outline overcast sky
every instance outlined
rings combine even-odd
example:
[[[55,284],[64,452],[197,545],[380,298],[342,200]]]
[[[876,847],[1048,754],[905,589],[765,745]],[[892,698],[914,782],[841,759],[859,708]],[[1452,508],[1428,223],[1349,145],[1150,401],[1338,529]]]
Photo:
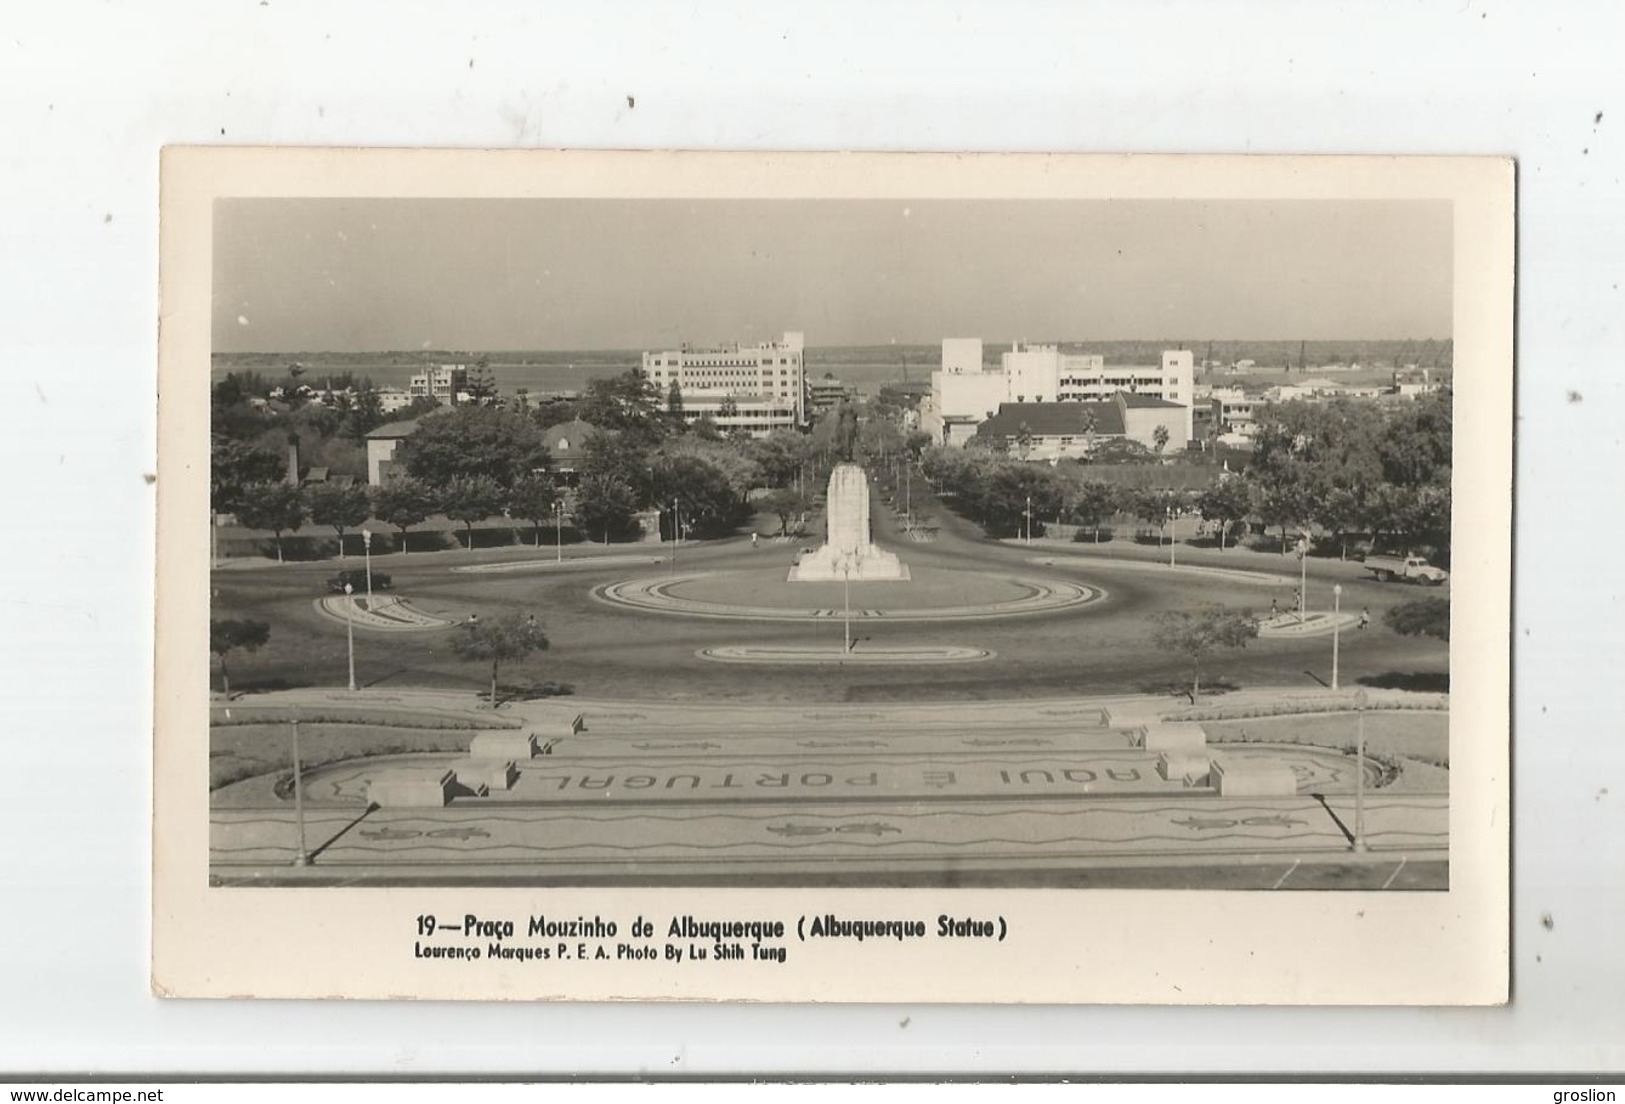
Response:
[[[214,348],[222,352],[651,348],[758,340],[801,329],[810,345],[935,343],[948,336],[1036,340],[1422,339],[1451,337],[1451,212],[1447,202],[1041,201],[335,200],[219,200],[215,214]]]

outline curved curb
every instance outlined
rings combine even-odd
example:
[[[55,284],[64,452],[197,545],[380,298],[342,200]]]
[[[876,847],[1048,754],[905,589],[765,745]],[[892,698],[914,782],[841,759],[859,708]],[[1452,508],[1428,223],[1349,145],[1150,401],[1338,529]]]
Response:
[[[722,646],[699,649],[695,654],[702,659],[735,664],[784,665],[882,666],[891,665],[931,665],[979,662],[994,658],[997,653],[990,649],[955,646],[932,648],[867,648],[862,651],[832,651],[828,648],[786,647]]]
[[[710,572],[664,577],[646,577],[595,586],[590,593],[595,600],[624,608],[648,612],[726,620],[752,620],[786,622],[839,620],[844,611],[830,608],[781,608],[695,601],[667,593],[671,587],[711,576]],[[1055,612],[1097,602],[1108,595],[1102,588],[1074,583],[1053,583],[1011,576],[1002,577],[1029,592],[1026,596],[1013,601],[931,609],[854,609],[850,613],[859,620],[884,620],[892,623],[987,619]]]
[[[1347,629],[1359,622],[1359,615],[1343,611],[1335,617],[1330,613],[1310,611],[1307,615],[1307,620],[1300,624],[1295,613],[1282,613],[1271,619],[1259,621],[1259,638],[1264,639],[1293,639],[1329,635],[1336,629]]]
[[[546,559],[509,562],[496,562],[455,567],[448,569],[454,573],[498,573],[528,571],[554,571],[603,566],[624,566],[630,564],[660,564],[664,557],[649,555],[623,555],[585,557],[579,556],[562,560]]]
[[[372,610],[357,606],[354,596],[330,595],[315,600],[314,607],[320,615],[341,625],[350,624],[357,629],[390,633],[436,631],[451,627],[454,622],[430,615],[416,609],[403,599],[393,596],[375,599]],[[345,602],[351,606],[349,612],[344,609]]]
[[[1096,568],[1106,569],[1124,568],[1183,575],[1201,576],[1260,586],[1297,586],[1297,577],[1231,568],[1222,568],[1194,565],[1169,564],[1148,560],[1104,559],[1072,554],[1062,554],[1046,557],[1030,557],[1029,562],[1047,567],[1067,569],[1078,567],[1085,570]]]

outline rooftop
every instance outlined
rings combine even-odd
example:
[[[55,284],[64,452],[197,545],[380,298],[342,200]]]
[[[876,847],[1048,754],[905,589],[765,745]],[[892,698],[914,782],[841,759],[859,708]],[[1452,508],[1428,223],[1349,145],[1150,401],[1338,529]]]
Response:
[[[1017,437],[1023,428],[1034,437],[1083,435],[1092,432],[1103,435],[1122,435],[1126,432],[1121,412],[1115,401],[1088,402],[1002,403],[997,412],[979,427],[978,436]]]

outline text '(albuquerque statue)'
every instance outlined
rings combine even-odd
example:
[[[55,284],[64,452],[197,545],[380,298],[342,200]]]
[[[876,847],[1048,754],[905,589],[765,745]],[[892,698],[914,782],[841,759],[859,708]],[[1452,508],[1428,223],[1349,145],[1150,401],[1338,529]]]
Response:
[[[831,473],[826,499],[827,539],[821,547],[803,555],[788,576],[789,581],[903,581],[909,578],[909,570],[895,554],[875,546],[871,538],[869,486],[865,471],[856,464],[844,463],[836,466]]]

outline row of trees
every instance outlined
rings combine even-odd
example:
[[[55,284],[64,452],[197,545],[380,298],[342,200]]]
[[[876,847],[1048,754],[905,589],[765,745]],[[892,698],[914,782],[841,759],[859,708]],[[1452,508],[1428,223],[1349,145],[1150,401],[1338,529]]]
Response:
[[[1248,524],[1280,531],[1283,552],[1293,532],[1318,528],[1346,552],[1350,536],[1367,533],[1374,540],[1430,550],[1442,560],[1449,554],[1451,413],[1447,394],[1392,409],[1351,402],[1326,404],[1287,403],[1262,415],[1254,452],[1245,474],[1218,472],[1207,488],[1130,487],[1092,474],[1092,465],[1066,462],[1054,466],[1031,464],[983,450],[930,449],[924,457],[924,471],[961,514],[981,524],[993,537],[1020,533],[1030,501],[1035,533],[1044,520],[1068,522],[1099,532],[1112,518],[1127,515],[1161,528],[1175,517],[1197,515],[1214,524],[1221,548],[1234,529]]]
[[[518,662],[535,653],[550,648],[550,640],[534,615],[521,611],[510,611],[499,616],[483,619],[474,616],[458,625],[451,642],[452,653],[465,660],[491,663],[489,701],[493,709],[498,705],[498,680],[502,664]],[[269,643],[270,627],[266,622],[249,619],[211,619],[209,648],[219,663],[223,696],[229,700],[231,696],[227,656],[235,651],[254,652]]]

